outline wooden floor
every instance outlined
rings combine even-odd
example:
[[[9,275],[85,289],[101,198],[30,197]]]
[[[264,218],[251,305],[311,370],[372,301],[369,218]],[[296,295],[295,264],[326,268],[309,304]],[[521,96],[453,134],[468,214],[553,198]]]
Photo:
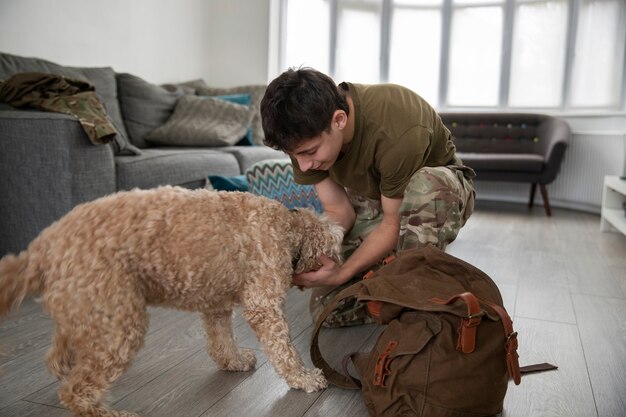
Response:
[[[520,206],[482,203],[448,251],[484,270],[497,282],[520,337],[520,363],[525,364],[547,361],[559,365],[558,371],[525,376],[520,386],[509,385],[503,415],[507,417],[591,416],[626,417],[626,236],[599,232],[599,216],[558,209],[548,218],[539,207],[530,212]],[[107,402],[115,408],[137,412],[146,417],[275,416],[366,416],[360,393],[332,387],[322,392],[309,394],[289,389],[268,363],[249,327],[238,317],[236,331],[240,345],[258,350],[256,371],[243,373],[220,372],[205,353],[202,329],[198,318],[190,313],[152,309],[150,331],[143,349],[131,368],[111,389]],[[60,407],[56,395],[57,381],[45,370],[44,357],[50,341],[52,323],[34,300],[30,299],[0,324],[0,344],[7,354],[0,357],[0,417],[67,417],[71,414]],[[286,305],[292,337],[307,363],[311,324],[308,312],[308,293],[293,289]],[[358,349],[360,343],[371,344],[376,330],[372,325],[327,331],[323,335],[323,352],[340,357],[346,351]]]

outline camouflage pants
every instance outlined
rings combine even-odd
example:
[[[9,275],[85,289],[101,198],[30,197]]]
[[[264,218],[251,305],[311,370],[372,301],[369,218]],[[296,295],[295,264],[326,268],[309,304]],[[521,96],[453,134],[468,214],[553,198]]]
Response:
[[[475,194],[471,179],[474,175],[472,170],[463,166],[452,165],[443,167],[424,167],[415,173],[406,188],[399,212],[400,216],[400,231],[395,253],[406,249],[419,248],[432,243],[444,251],[446,246],[455,239],[459,231],[473,211]],[[349,233],[345,236],[342,248],[344,259],[349,257],[366,237],[383,219],[380,201],[367,199],[356,195],[348,190],[348,194],[356,213],[356,221]],[[343,300],[325,321],[324,325],[328,327],[338,327],[365,324],[371,322],[364,305],[354,298]],[[343,289],[363,278],[364,272],[339,287],[323,287],[313,288],[309,309],[315,322],[326,305]],[[382,266],[382,260],[370,268],[375,270]]]

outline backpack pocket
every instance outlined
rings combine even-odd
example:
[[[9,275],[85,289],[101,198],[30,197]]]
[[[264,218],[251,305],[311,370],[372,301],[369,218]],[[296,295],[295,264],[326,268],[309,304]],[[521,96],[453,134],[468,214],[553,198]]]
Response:
[[[415,311],[403,312],[397,319],[391,321],[380,336],[370,354],[358,354],[353,356],[353,362],[361,380],[364,400],[371,415],[380,416],[418,415],[424,404],[430,364],[430,342],[441,330],[442,326],[438,317],[432,314]]]

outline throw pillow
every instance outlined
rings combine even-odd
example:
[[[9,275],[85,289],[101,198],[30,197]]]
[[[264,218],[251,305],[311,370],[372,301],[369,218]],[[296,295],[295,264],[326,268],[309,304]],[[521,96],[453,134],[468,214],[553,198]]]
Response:
[[[208,179],[212,187],[212,189],[222,191],[248,191],[248,183],[245,175],[231,176],[230,177],[218,175],[209,175]]]
[[[163,84],[160,86],[169,92],[173,92],[185,94],[196,94],[196,90],[199,88],[208,88],[208,86],[203,79],[194,79],[186,82],[174,83]]]
[[[146,140],[161,145],[188,146],[227,146],[234,145],[245,135],[252,117],[252,110],[249,106],[245,106],[214,98],[202,98],[194,96],[183,96],[179,100],[172,115],[165,124],[153,130],[146,136]]]
[[[213,98],[224,100],[238,104],[242,105],[251,106],[251,94],[232,94],[230,95],[213,96]],[[253,134],[251,126],[247,130],[245,135],[237,144],[236,142],[236,146],[254,146],[253,138]]]
[[[314,186],[297,184],[293,178],[293,169],[290,160],[280,159],[271,159],[258,162],[247,169],[245,174],[249,185],[249,191],[254,194],[264,196],[278,201],[289,208],[310,208],[319,213],[323,213],[323,207],[316,193]]]
[[[243,86],[240,86],[228,88],[219,88],[215,87],[199,88],[195,91],[198,96],[218,96],[238,94],[249,94],[251,97],[251,105],[254,110],[254,114],[251,122],[253,143],[257,145],[263,145],[264,134],[262,126],[262,122],[260,112],[260,103],[264,95],[266,89],[266,85],[247,85]]]
[[[145,135],[165,123],[171,115],[182,92],[169,92],[157,85],[152,84],[133,74],[121,73],[117,75],[118,95],[123,116],[125,121],[129,139],[136,147],[145,148],[151,146],[145,139]]]

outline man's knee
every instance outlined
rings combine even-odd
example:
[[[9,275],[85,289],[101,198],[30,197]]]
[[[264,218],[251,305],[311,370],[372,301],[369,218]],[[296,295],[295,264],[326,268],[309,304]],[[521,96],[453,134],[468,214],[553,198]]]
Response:
[[[418,171],[411,179],[405,191],[400,211],[401,227],[397,250],[422,247],[428,244],[433,244],[443,249],[449,243],[455,239],[459,231],[473,210],[474,200],[474,192],[470,181],[464,178],[462,172],[448,167],[425,167]]]

